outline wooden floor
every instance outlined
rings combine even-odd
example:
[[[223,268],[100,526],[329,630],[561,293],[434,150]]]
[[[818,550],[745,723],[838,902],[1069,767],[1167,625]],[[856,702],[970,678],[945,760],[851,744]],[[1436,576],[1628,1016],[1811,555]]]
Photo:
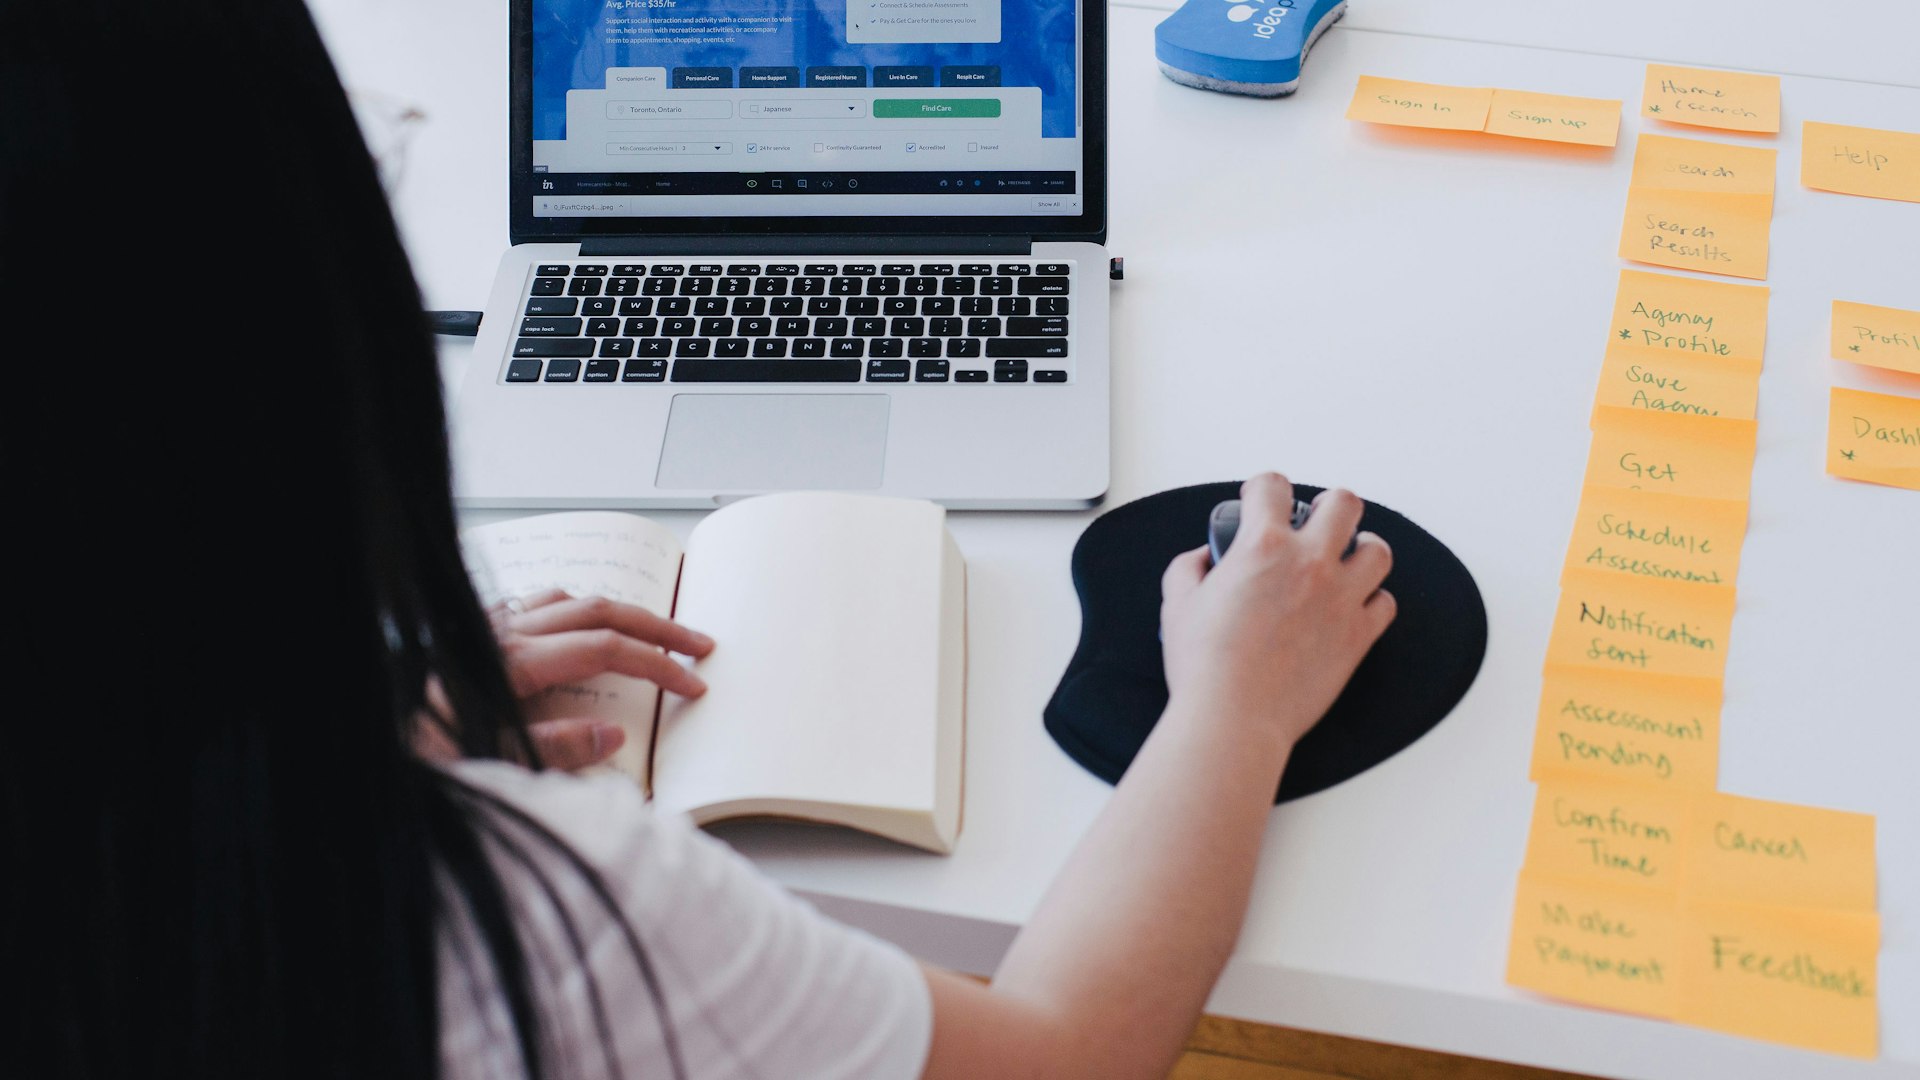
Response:
[[[1590,1080],[1570,1074],[1239,1021],[1203,1017],[1169,1080]]]

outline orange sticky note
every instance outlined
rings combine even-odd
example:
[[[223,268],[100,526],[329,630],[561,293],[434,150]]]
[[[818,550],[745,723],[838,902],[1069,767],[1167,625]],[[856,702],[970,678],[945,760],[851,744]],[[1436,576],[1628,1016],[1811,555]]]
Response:
[[[1624,270],[1620,273],[1609,341],[1656,350],[1681,353],[1695,358],[1747,362],[1757,370],[1763,358],[1769,293],[1767,286],[1752,286],[1636,270]]]
[[[1484,130],[1489,133],[1522,138],[1609,147],[1616,144],[1622,103],[1618,100],[1565,96],[1504,89],[1494,89]]]
[[[1879,918],[1876,914],[1687,900],[1681,906],[1676,1018],[1681,1022],[1751,1038],[1862,1058],[1877,1056]]]
[[[1770,196],[1774,193],[1777,152],[1773,149],[1644,133],[1637,140],[1631,182],[1633,186],[1677,190]]]
[[[1681,584],[1601,571],[1567,570],[1562,574],[1562,589],[1551,629],[1546,664],[1600,668],[1604,670],[1719,679],[1723,674],[1736,593],[1731,586]]]
[[[1555,666],[1545,669],[1530,772],[1535,782],[1563,778],[1641,785],[1668,790],[1712,791],[1717,783],[1721,697],[1721,685],[1710,680]]]
[[[1835,300],[1832,307],[1831,326],[1831,354],[1834,358],[1896,371],[1920,374],[1920,311],[1915,311]]]
[[[1826,471],[1831,475],[1916,490],[1920,490],[1920,399],[1835,387],[1831,390]]]
[[[1721,361],[1694,359],[1682,352],[1653,350],[1614,342],[1606,351],[1595,399],[1596,407],[1609,406],[1685,415],[1754,419],[1757,410],[1758,370]]]
[[[1630,188],[1618,256],[1637,262],[1752,279],[1766,279],[1772,200],[1770,196],[1634,187]]]
[[[1802,132],[1801,183],[1817,190],[1920,203],[1920,134],[1805,121]]]
[[[1715,793],[1702,795],[1694,805],[1694,820],[1687,837],[1688,889],[1689,896],[1787,906],[1872,911],[1876,909],[1875,818],[1871,815]]]
[[[1670,895],[1680,884],[1684,834],[1690,823],[1688,797],[1632,786],[1556,780],[1539,783],[1523,871],[1576,881],[1588,881],[1644,888]]]
[[[1565,562],[1566,571],[1601,571],[1657,580],[1729,587],[1735,583],[1747,525],[1748,504],[1735,500],[1690,497],[1616,487],[1592,486],[1584,487]]]
[[[1484,129],[1493,92],[1490,88],[1469,88],[1395,80],[1363,75],[1359,77],[1354,96],[1345,115],[1348,119],[1401,126],[1455,130],[1480,131]]]
[[[1742,132],[1777,133],[1780,129],[1780,81],[1779,77],[1648,63],[1641,115],[1674,123]]]
[[[1593,410],[1592,443],[1584,482],[1590,485],[1631,488],[1681,495],[1747,501],[1757,430],[1754,421],[1713,417],[1686,416],[1601,405]]]
[[[1670,1019],[1675,1010],[1680,919],[1676,901],[1657,892],[1628,886],[1575,881],[1523,871],[1516,892],[1506,975],[1509,984],[1578,1003]]]

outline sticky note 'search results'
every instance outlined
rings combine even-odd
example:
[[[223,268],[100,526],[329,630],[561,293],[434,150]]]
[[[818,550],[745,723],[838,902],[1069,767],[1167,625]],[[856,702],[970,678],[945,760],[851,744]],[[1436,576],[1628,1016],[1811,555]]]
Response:
[[[1833,387],[1830,399],[1826,472],[1835,476],[1920,491],[1920,398]]]
[[[1895,371],[1920,374],[1920,312],[1837,300],[1832,305],[1831,328],[1831,354],[1834,358]]]
[[[1920,202],[1920,134],[1807,121],[1803,123],[1801,181],[1807,188],[1893,200]]]
[[[1347,119],[1398,126],[1479,132],[1544,141],[1611,147],[1617,143],[1621,101],[1488,88],[1470,88],[1396,80],[1364,75],[1360,77],[1346,114]]]
[[[1638,141],[1618,255],[1634,261],[1689,270],[1758,279],[1766,278],[1776,153],[1771,149],[1743,147],[1655,135],[1642,135]]]
[[[1641,115],[1672,123],[1739,132],[1776,133],[1780,130],[1780,78],[1776,76],[1651,64],[1647,65]]]
[[[1552,665],[1545,669],[1529,778],[1541,782],[1558,778],[1639,785],[1669,790],[1713,791],[1717,781],[1722,687],[1713,679],[1673,677]]]

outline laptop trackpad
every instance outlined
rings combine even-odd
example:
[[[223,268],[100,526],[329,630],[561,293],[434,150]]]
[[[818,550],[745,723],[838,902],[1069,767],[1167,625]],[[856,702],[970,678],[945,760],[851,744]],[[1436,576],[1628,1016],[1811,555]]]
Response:
[[[723,491],[763,491],[797,489],[870,489],[882,485],[890,401],[886,394],[684,394],[673,399],[655,484],[660,488]]]

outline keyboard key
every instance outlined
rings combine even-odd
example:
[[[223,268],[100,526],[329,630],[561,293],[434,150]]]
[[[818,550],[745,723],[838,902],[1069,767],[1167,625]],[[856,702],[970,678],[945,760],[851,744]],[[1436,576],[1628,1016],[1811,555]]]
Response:
[[[956,310],[955,300],[951,297],[939,296],[941,297],[928,297],[921,300],[920,305],[920,313],[929,316],[944,316],[953,315]]]
[[[1066,370],[1050,369],[1043,369],[1033,371],[1033,381],[1037,383],[1064,383],[1068,380]]]
[[[946,355],[950,358],[966,358],[979,357],[981,353],[981,342],[976,339],[955,337],[947,339],[946,348]]]
[[[873,276],[877,271],[877,267],[873,264],[846,264],[841,267],[840,273],[851,276]]]
[[[721,296],[737,296],[749,294],[751,290],[751,279],[746,277],[724,277],[719,280],[716,291]]]
[[[557,276],[562,277],[570,274],[571,268],[568,264],[539,264],[536,269],[537,276]]]
[[[637,297],[620,300],[619,314],[623,316],[644,316],[652,314],[654,301],[652,297]]]
[[[829,352],[833,358],[858,358],[863,355],[864,343],[860,338],[836,338],[830,344]]]
[[[615,277],[609,279],[607,283],[606,294],[610,296],[628,296],[637,294],[640,286],[640,279],[636,277]]]
[[[926,332],[924,319],[917,317],[897,317],[890,321],[888,330],[889,334],[899,337],[916,337],[923,336]]]
[[[766,314],[767,304],[765,298],[753,297],[737,297],[732,302],[730,313],[736,316],[754,316]]]
[[[1071,268],[1069,264],[1059,263],[1045,263],[1036,265],[1035,274],[1049,276],[1065,276],[1070,274]]]
[[[804,268],[804,274],[812,276],[829,276],[839,273],[839,268],[832,264],[807,264]]]
[[[845,313],[850,316],[870,316],[878,314],[880,309],[880,301],[878,297],[862,296],[846,299],[845,304]]]
[[[702,318],[699,323],[699,332],[702,336],[711,337],[725,337],[733,334],[734,320],[726,317]]]
[[[868,279],[865,290],[866,294],[870,296],[889,296],[899,294],[901,285],[900,279],[889,277],[875,277]]]
[[[663,297],[659,299],[656,310],[660,316],[685,316],[691,313],[691,298],[677,297]]]
[[[752,337],[765,336],[771,332],[772,322],[769,317],[741,318],[738,323],[738,333],[743,336]]]
[[[1022,295],[1063,295],[1069,292],[1070,278],[1053,276],[1054,277],[1037,277],[1020,280],[1018,292]]]
[[[1035,299],[1036,313],[1043,316],[1063,316],[1069,314],[1069,298],[1062,296],[1052,296]]]
[[[782,337],[798,337],[805,336],[808,331],[808,319],[804,317],[788,317],[777,320],[775,327],[775,333]]]
[[[599,356],[613,358],[627,358],[633,355],[634,341],[630,338],[605,338],[600,342]]]
[[[589,276],[606,277],[609,268],[603,264],[582,264],[574,266],[574,276]]]
[[[902,356],[904,349],[904,343],[902,339],[895,337],[885,337],[876,339],[870,342],[868,350],[868,357],[895,358]]]
[[[989,381],[989,371],[977,369],[966,369],[954,372],[954,381],[961,383],[983,383]]]
[[[765,296],[781,296],[787,294],[788,284],[784,278],[770,277],[761,277],[754,282],[754,291],[756,295]]]
[[[622,382],[659,382],[664,380],[667,369],[667,361],[659,359],[636,359],[627,361],[623,369]]]
[[[921,264],[918,269],[919,275],[942,276],[954,274],[954,267],[950,264]]]
[[[1032,298],[1020,296],[1004,296],[999,298],[996,303],[996,313],[1002,316],[1030,316],[1033,302]]]
[[[538,277],[533,283],[529,294],[534,297],[545,297],[560,296],[565,292],[566,280],[561,278],[549,277]]]
[[[867,364],[867,382],[907,382],[911,376],[909,362],[903,359],[870,359]]]
[[[644,359],[655,358],[663,358],[670,355],[673,339],[662,337],[649,337],[636,341],[636,357]]]
[[[1007,319],[1006,334],[1015,337],[1065,336],[1068,332],[1068,320],[1063,317],[1030,317]]]
[[[1031,272],[1030,266],[1023,264],[1001,264],[996,267],[996,273],[1001,276],[1024,276]]]
[[[613,382],[617,380],[619,372],[619,361],[615,359],[593,359],[586,362],[583,382]]]
[[[853,319],[853,334],[862,337],[874,337],[879,336],[885,332],[886,324],[884,319],[879,317]]]
[[[993,301],[986,297],[970,297],[961,299],[959,303],[959,311],[962,316],[984,316],[991,315]]]
[[[548,298],[536,297],[528,300],[525,310],[526,316],[571,316],[576,314],[579,302],[577,299],[564,297]]]
[[[912,296],[923,296],[938,293],[938,279],[931,277],[916,276],[905,279],[904,294]]]
[[[745,276],[752,276],[760,274],[762,269],[759,264],[729,264],[725,271],[728,275]]]
[[[826,342],[824,338],[815,337],[796,340],[791,345],[791,356],[796,359],[816,359],[823,358],[826,353]]]
[[[989,264],[960,264],[958,268],[958,274],[977,277],[993,274],[993,267]]]
[[[823,317],[814,320],[813,331],[816,335],[823,337],[841,337],[847,335],[850,324],[849,319],[842,317]]]
[[[960,335],[963,329],[963,321],[957,317],[941,317],[931,319],[929,329],[931,334],[937,337],[954,337]]]
[[[827,283],[825,277],[797,277],[793,282],[792,291],[794,295],[807,296],[816,296],[825,294]]]
[[[620,331],[620,323],[618,318],[595,318],[587,321],[586,334],[593,337],[608,337],[615,336]]]
[[[996,337],[1000,335],[1002,327],[1001,319],[997,317],[975,317],[967,320],[967,335],[974,337]]]
[[[659,332],[659,318],[650,317],[646,318],[631,318],[626,320],[623,329],[625,335],[631,337],[651,337]]]
[[[600,295],[603,283],[602,279],[595,277],[575,277],[568,282],[567,293],[573,296],[595,296]],[[550,374],[549,381],[553,381]]]
[[[941,280],[941,294],[949,296],[959,296],[972,295],[975,291],[975,283],[972,278],[960,277],[948,277]]]
[[[704,296],[712,294],[715,282],[713,278],[707,277],[690,277],[682,279],[678,292],[683,296]]]
[[[721,297],[710,296],[697,298],[694,302],[692,314],[701,317],[727,315],[729,301]]]
[[[834,296],[844,296],[858,294],[861,288],[859,280],[853,277],[842,276],[832,278],[829,284],[828,293]]]
[[[774,276],[787,277],[797,276],[801,268],[796,264],[773,264],[765,267],[763,273]]]
[[[675,363],[671,378],[675,382],[859,382],[862,368],[858,360],[838,361],[822,361],[800,364],[782,360],[764,361],[745,360],[741,361],[684,361]]]
[[[882,309],[885,314],[891,316],[901,316],[914,314],[919,302],[913,297],[900,296],[902,297],[889,297],[883,302]]]
[[[823,296],[810,299],[807,305],[807,314],[813,316],[831,316],[840,314],[841,308],[841,302],[839,298],[834,296]]]
[[[714,344],[713,357],[721,359],[737,359],[747,356],[750,348],[750,339],[729,337],[718,340]]]
[[[612,269],[613,276],[628,276],[637,277],[645,275],[646,269],[644,265],[636,264],[615,264]]]
[[[573,382],[578,380],[581,372],[581,361],[576,359],[556,359],[548,362],[544,382]]]
[[[880,269],[881,274],[902,277],[913,274],[915,269],[912,264],[883,264]]]
[[[542,362],[537,359],[515,359],[510,361],[507,372],[506,381],[511,383],[518,382],[538,382],[542,369]]]
[[[694,264],[689,269],[689,274],[714,277],[726,272],[720,264]]]
[[[787,340],[777,337],[765,337],[753,340],[752,352],[753,356],[758,359],[781,358],[785,356],[787,351]]]
[[[930,358],[939,357],[941,353],[941,343],[937,338],[916,337],[908,340],[907,351],[909,356],[919,358]]]
[[[996,276],[980,279],[980,292],[984,295],[1007,295],[1013,292],[1013,279],[1003,276]]]
[[[950,378],[948,361],[943,359],[922,359],[915,364],[915,374],[914,378],[916,382],[947,382]]]
[[[674,282],[671,278],[659,277],[649,277],[642,282],[642,295],[651,296],[659,296],[670,295],[674,290]]]
[[[688,337],[680,339],[675,348],[675,358],[703,358],[709,356],[711,352],[711,343],[708,339]]]
[[[993,373],[993,380],[998,383],[1011,383],[1026,382],[1028,378],[1028,368],[1027,361],[1022,359],[1002,359],[995,362]]]
[[[519,334],[526,336],[576,336],[581,333],[584,321],[578,318],[523,318]]]
[[[987,356],[995,358],[1056,358],[1065,357],[1069,351],[1065,338],[995,338],[987,341]]]
[[[695,333],[696,329],[695,319],[683,317],[662,319],[661,324],[661,333],[670,337],[687,337]]]
[[[617,301],[615,298],[603,296],[599,297],[586,298],[582,303],[582,313],[587,316],[611,316],[615,314]]]
[[[517,339],[512,355],[517,358],[532,357],[585,357],[593,354],[594,342],[585,338],[572,337],[532,338],[522,337]]]
[[[660,276],[679,276],[685,272],[685,267],[680,264],[655,264],[650,271],[651,275]]]
[[[772,300],[768,312],[775,317],[790,317],[804,315],[804,305],[809,301],[798,297],[779,297]]]

